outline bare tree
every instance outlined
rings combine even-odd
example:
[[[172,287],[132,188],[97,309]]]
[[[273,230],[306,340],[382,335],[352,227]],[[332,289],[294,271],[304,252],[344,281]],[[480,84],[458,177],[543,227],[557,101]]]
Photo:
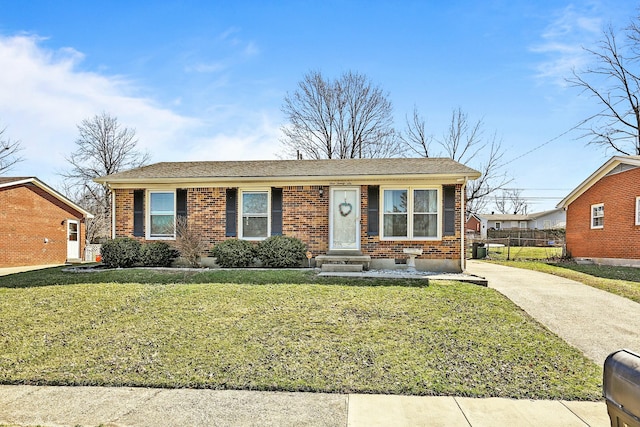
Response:
[[[392,105],[385,93],[380,88],[373,85],[366,76],[352,72],[345,73],[339,79],[331,80],[325,79],[319,71],[313,71],[306,74],[295,92],[286,94],[282,109],[289,123],[282,127],[284,137],[282,141],[286,157],[301,157],[313,159],[393,157],[401,154],[402,147],[393,129]]]
[[[472,123],[467,115],[459,108],[452,111],[451,119],[442,139],[434,139],[443,151],[435,154],[439,157],[447,157],[476,169],[481,172],[481,177],[468,183],[466,187],[467,213],[478,213],[485,209],[490,201],[490,196],[501,189],[511,181],[502,167],[502,160],[504,152],[495,133],[488,138],[485,134],[482,119]],[[432,138],[427,136],[425,122],[414,107],[413,120],[407,120],[407,129],[403,135],[403,141],[410,151],[424,157],[429,157],[432,153]]]
[[[400,138],[410,152],[419,156],[420,157],[430,157],[431,149],[431,143],[433,142],[433,138],[431,135],[427,135],[426,124],[426,120],[419,113],[416,106],[414,108],[412,118],[405,116],[406,129],[404,133],[400,135]]]
[[[12,140],[5,136],[6,128],[0,129],[0,175],[9,171],[16,163],[25,160],[17,154],[22,150],[21,144],[19,140]]]
[[[93,182],[94,178],[112,174],[147,164],[150,157],[147,152],[141,152],[136,149],[138,141],[134,129],[123,127],[119,124],[117,118],[105,112],[84,120],[77,126],[79,134],[76,144],[76,151],[66,158],[70,165],[70,169],[60,175],[67,179],[65,187],[66,193],[82,207],[94,213],[95,218],[87,224],[87,235],[89,241],[110,235],[111,214],[110,193],[108,188]]]
[[[573,70],[573,76],[567,79],[569,83],[595,98],[602,110],[584,121],[588,126],[582,129],[586,132],[581,137],[589,139],[588,143],[601,146],[608,150],[625,155],[640,155],[640,105],[639,101],[640,83],[638,64],[640,57],[640,26],[635,22],[626,29],[624,36],[625,41],[621,46],[617,41],[614,29],[610,26],[603,30],[603,38],[594,49],[584,48],[594,59],[595,64],[581,71]]]
[[[503,189],[501,196],[495,195],[495,206],[498,211],[503,214],[527,214],[528,205],[525,199],[521,197],[522,190],[518,189]]]

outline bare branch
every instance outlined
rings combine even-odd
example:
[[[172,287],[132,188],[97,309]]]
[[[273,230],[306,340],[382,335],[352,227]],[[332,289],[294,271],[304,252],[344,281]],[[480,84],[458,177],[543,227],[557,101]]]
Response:
[[[345,73],[338,79],[331,81],[324,78],[320,72],[313,71],[306,74],[295,92],[285,96],[282,111],[287,116],[288,124],[282,127],[284,136],[282,143],[285,150],[284,157],[297,157],[298,153],[309,159],[337,158],[388,157],[402,154],[402,147],[392,125],[392,106],[387,95],[379,88],[374,86],[364,75],[352,72]]]
[[[591,124],[585,128],[582,137],[588,138],[588,144],[594,144],[624,155],[640,155],[640,105],[638,97],[640,90],[640,80],[637,70],[640,48],[640,27],[633,22],[625,31],[626,46],[619,46],[614,29],[610,26],[603,30],[603,37],[595,49],[584,49],[594,58],[594,65],[581,71],[573,71],[573,76],[566,81],[592,97],[603,109],[585,122]]]
[[[5,136],[6,128],[0,129],[0,175],[1,175],[11,170],[14,165],[24,160],[25,159],[17,154],[24,149],[21,146],[21,142],[17,140],[12,140]]]
[[[430,157],[430,146],[433,140],[433,136],[427,135],[426,126],[426,121],[419,113],[416,106],[414,106],[413,114],[411,120],[405,115],[406,131],[400,135],[401,141],[405,144],[409,151],[421,157]]]

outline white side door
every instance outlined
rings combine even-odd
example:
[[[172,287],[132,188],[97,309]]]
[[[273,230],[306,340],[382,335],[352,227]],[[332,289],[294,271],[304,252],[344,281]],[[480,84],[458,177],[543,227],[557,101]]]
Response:
[[[80,226],[79,221],[69,219],[66,221],[67,225],[67,259],[80,259]]]

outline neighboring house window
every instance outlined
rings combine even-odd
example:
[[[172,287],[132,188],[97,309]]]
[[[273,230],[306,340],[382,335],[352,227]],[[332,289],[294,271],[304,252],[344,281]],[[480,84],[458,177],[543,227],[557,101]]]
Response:
[[[640,225],[640,197],[636,197],[636,216],[635,223],[636,225]]]
[[[493,227],[497,230],[500,230],[502,227],[502,223],[497,221],[495,223],[495,227]]]
[[[519,225],[519,228],[522,229],[527,229],[527,222],[525,221],[521,221]]]
[[[261,239],[269,237],[269,191],[243,191],[241,198],[241,218],[240,237],[244,239]]]
[[[597,204],[595,205],[591,205],[591,228],[596,229],[603,228],[604,224],[604,204]]]
[[[149,194],[150,201],[149,212],[149,238],[155,239],[170,238],[175,238],[175,212],[176,208],[175,201],[175,192],[151,191]]]
[[[433,239],[438,238],[439,232],[438,189],[407,188],[405,189],[384,189],[383,194],[383,217],[382,221],[383,229],[383,238],[390,239]]]

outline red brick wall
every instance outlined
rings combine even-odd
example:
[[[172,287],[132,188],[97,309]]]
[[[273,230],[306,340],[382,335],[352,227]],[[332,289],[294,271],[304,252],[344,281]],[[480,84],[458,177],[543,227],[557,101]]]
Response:
[[[82,215],[43,190],[31,184],[17,186],[0,189],[0,267],[6,267],[53,264],[61,264],[66,261],[67,253],[67,235],[65,219],[80,219],[80,256],[84,252],[85,225],[82,219]]]
[[[301,239],[314,255],[324,254],[328,251],[329,241],[329,186],[284,186],[283,191],[283,234]],[[442,259],[460,259],[460,233],[461,219],[459,214],[461,199],[461,185],[456,185],[456,204],[455,235],[445,237],[440,241],[380,241],[378,236],[367,236],[367,186],[361,186],[361,246],[363,253],[370,255],[374,258],[406,258],[402,248],[411,247],[423,247],[424,253],[421,258]],[[205,238],[212,245],[225,239],[226,209],[226,188],[189,188],[187,194],[187,208],[189,224],[197,227]],[[116,198],[116,237],[133,236],[133,190],[115,190]],[[324,193],[320,195],[320,188]]]
[[[324,254],[328,251],[329,227],[329,187],[313,186],[305,186],[293,187],[283,187],[283,234],[299,238],[306,244],[308,249],[314,255]],[[321,187],[324,193],[320,196]]]
[[[367,236],[367,229],[368,216],[367,209],[367,186],[362,186],[361,191],[362,220],[361,225],[361,238],[362,252],[369,255],[373,258],[381,258],[406,259],[407,255],[403,253],[403,249],[408,247],[415,248],[423,248],[423,254],[418,258],[425,259],[460,259],[461,241],[460,231],[461,223],[461,218],[459,214],[461,206],[461,185],[456,185],[455,204],[456,213],[455,220],[455,235],[451,236],[443,236],[441,241],[399,240],[388,241],[380,240],[380,236]],[[445,209],[441,206],[441,213]],[[442,222],[442,215],[439,220]]]
[[[629,259],[640,259],[640,226],[635,226],[635,209],[636,197],[640,195],[640,168],[604,177],[595,184],[568,206],[566,235],[567,249],[570,255],[576,257],[618,258]],[[591,205],[604,203],[604,227],[600,229],[591,229]]]

